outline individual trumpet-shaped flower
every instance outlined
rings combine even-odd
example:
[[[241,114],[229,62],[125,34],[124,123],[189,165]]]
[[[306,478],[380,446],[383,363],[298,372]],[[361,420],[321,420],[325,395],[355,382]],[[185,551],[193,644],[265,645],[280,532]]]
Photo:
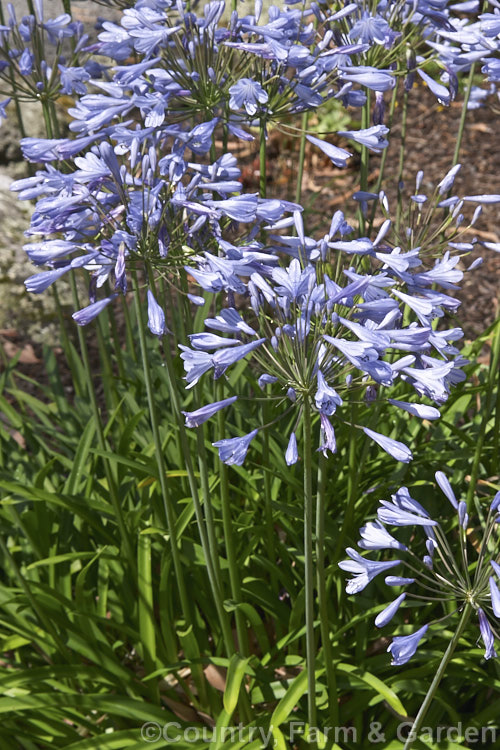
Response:
[[[288,446],[285,455],[285,460],[288,466],[290,466],[296,463],[298,459],[298,454],[297,441],[296,437],[295,432],[292,432],[290,436]]]
[[[437,471],[435,475],[436,482],[442,491],[448,499],[454,508],[458,510],[458,504],[455,495],[447,478],[443,471]]]
[[[391,438],[389,438],[364,426],[363,430],[365,434],[377,442],[381,448],[398,461],[405,463],[408,463],[412,458],[412,452],[402,443]]]
[[[432,420],[440,418],[440,411],[434,407],[421,404],[415,404],[401,401],[394,399],[388,399],[389,403],[402,409],[413,415],[423,419]]]
[[[406,593],[403,593],[399,596],[382,611],[375,619],[375,625],[380,628],[385,626],[393,617],[406,597]]]
[[[236,465],[241,466],[245,459],[249,446],[251,442],[257,434],[258,430],[256,429],[242,437],[232,438],[216,441],[213,445],[218,448],[220,460],[229,465]]]
[[[483,525],[481,539],[477,539],[477,526],[475,530],[474,544],[471,545],[465,501],[458,501],[443,471],[437,471],[436,484],[450,502],[456,514],[454,526],[446,532],[439,522],[431,518],[421,504],[411,497],[407,488],[403,487],[392,496],[392,502],[381,500],[376,522],[370,521],[360,529],[359,548],[371,550],[398,550],[398,559],[391,562],[402,566],[400,576],[386,576],[385,582],[387,586],[410,587],[403,592],[376,617],[375,624],[382,628],[393,618],[404,603],[412,603],[412,596],[420,605],[426,601],[435,605],[436,600],[441,600],[445,614],[437,622],[450,619],[467,607],[464,616],[471,610],[477,613],[480,634],[485,648],[484,659],[497,657],[494,646],[495,639],[499,638],[498,623],[500,619],[500,554],[492,542],[497,533],[498,509],[500,502],[500,493],[492,500]],[[362,590],[383,566],[390,566],[386,552],[382,561],[367,560],[350,548],[346,552],[350,559],[339,563],[340,569],[357,573],[356,577],[347,581],[346,590],[350,595]],[[433,623],[430,622],[412,634],[395,637],[388,649],[392,655],[392,665],[403,665],[415,654],[419,643]],[[408,546],[399,543],[386,527],[416,527]]]
[[[253,116],[267,103],[269,97],[267,93],[258,82],[248,78],[242,78],[235,84],[229,88],[230,99],[229,100],[229,107],[234,110],[245,109],[248,115]]]
[[[325,141],[310,135],[307,135],[307,140],[316,146],[320,148],[323,153],[330,159],[335,166],[342,168],[347,165],[347,161],[352,155],[351,153],[344,149],[335,146]]]
[[[87,325],[90,322],[111,302],[115,295],[101,299],[74,313],[73,313],[72,317],[78,325],[83,326]]]
[[[376,43],[388,47],[392,46],[396,38],[402,35],[401,33],[393,32],[385,19],[379,15],[372,16],[369,11],[363,11],[361,17],[353,26],[349,33],[349,37],[353,40],[358,40],[366,44]]]
[[[405,636],[399,636],[394,638],[387,650],[391,653],[392,658],[391,665],[399,666],[408,662],[415,653],[421,640],[425,635],[428,629],[428,625],[424,625],[424,626],[412,634]],[[380,628],[385,623],[379,624]]]
[[[378,514],[379,519],[383,522],[393,526],[407,526],[411,525],[432,526],[438,524],[431,519],[421,505],[410,496],[407,487],[402,487],[396,494],[392,495],[392,502],[383,500],[379,509]]]
[[[436,97],[439,103],[447,107],[454,100],[454,94],[451,88],[449,89],[442,84],[436,81],[424,71],[418,68],[418,73],[427,85],[431,91]]]
[[[199,426],[212,417],[216,413],[227,406],[234,403],[237,399],[237,395],[223,400],[215,402],[191,412],[182,411],[182,413],[185,417],[185,425],[190,428]]]
[[[375,91],[386,91],[395,87],[395,79],[392,73],[387,70],[380,70],[373,67],[365,66],[359,66],[355,67],[340,67],[342,81],[356,83]]]
[[[373,522],[369,522],[360,529],[361,540],[357,545],[363,549],[370,550],[393,549],[407,550],[406,546],[394,538],[385,528],[379,520]]]
[[[317,408],[320,413],[330,416],[335,413],[337,406],[339,406],[343,403],[341,398],[334,389],[327,384],[321,370],[318,370],[317,376],[318,388],[315,395],[315,403]]]
[[[478,608],[478,614],[480,631],[483,642],[485,646],[485,659],[489,659],[498,656],[494,648],[494,635],[492,629],[484,612],[481,608]]]
[[[320,412],[321,436],[321,442],[320,449],[325,457],[327,456],[329,450],[332,454],[336,453],[336,438],[334,429],[329,419],[324,413]]]
[[[242,344],[238,346],[231,346],[231,340],[221,339],[228,342],[228,346],[218,349],[215,353],[211,354],[204,350],[197,349],[193,350],[183,345],[179,347],[182,351],[181,358],[184,362],[186,374],[185,378],[189,388],[193,387],[204,373],[211,369],[214,371],[214,378],[220,377],[227,369],[230,366],[244,357],[252,351],[263,344],[266,339],[260,339],[253,341],[248,344]]]
[[[148,304],[148,327],[153,334],[160,337],[164,335],[168,332],[165,321],[165,315],[163,310],[156,300],[151,290],[148,290],[147,296]]]
[[[383,125],[376,125],[369,128],[355,131],[338,131],[338,135],[340,135],[355,141],[359,144],[366,147],[375,153],[379,153],[387,147],[389,143],[385,136],[389,132],[389,128]]]
[[[348,594],[356,594],[363,590],[375,576],[400,564],[399,560],[394,561],[376,562],[363,557],[353,548],[347,548],[346,551],[351,559],[339,563],[339,567],[343,570],[355,574],[354,578],[350,579],[345,587]]]

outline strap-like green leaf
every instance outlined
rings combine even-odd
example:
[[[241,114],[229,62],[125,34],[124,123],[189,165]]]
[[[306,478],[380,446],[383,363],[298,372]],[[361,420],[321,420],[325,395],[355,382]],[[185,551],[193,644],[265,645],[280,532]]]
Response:
[[[352,665],[341,663],[336,665],[336,670],[346,673],[357,681],[361,681],[368,685],[384,699],[402,718],[408,715],[406,710],[394,691],[381,680],[371,673],[360,669]]]
[[[223,698],[224,707],[227,713],[231,716],[235,709],[237,704],[242,682],[249,659],[243,659],[237,654],[233,654],[230,660],[226,681],[226,686]]]

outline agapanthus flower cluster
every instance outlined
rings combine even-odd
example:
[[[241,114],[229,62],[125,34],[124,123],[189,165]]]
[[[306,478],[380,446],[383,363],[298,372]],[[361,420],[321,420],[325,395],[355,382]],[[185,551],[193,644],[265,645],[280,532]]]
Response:
[[[259,242],[239,249],[223,242],[224,231],[236,223],[249,226],[244,236],[258,233],[260,226],[280,219],[287,210],[301,208],[285,201],[260,199],[256,194],[241,195],[240,171],[233,156],[227,153],[211,164],[191,160],[210,151],[214,121],[186,130],[179,126],[134,127],[116,126],[84,155],[74,157],[74,171],[59,169],[49,163],[32,177],[19,180],[11,186],[24,199],[38,199],[27,234],[34,239],[24,248],[35,265],[48,265],[51,269],[35,274],[25,282],[30,292],[40,293],[67,272],[84,266],[92,275],[90,306],[74,314],[78,324],[86,324],[112,300],[116,293],[127,291],[127,271],[152,269],[172,284],[189,266],[195,278],[210,279],[209,288],[217,292],[223,287],[240,291],[241,285],[234,273],[247,274],[262,267],[258,257]],[[74,139],[24,139],[22,145],[25,155],[35,160],[67,159],[95,140],[93,135]],[[97,292],[106,282],[112,282],[106,298],[98,299]],[[203,272],[192,259],[203,250],[205,261]]]
[[[435,3],[419,0],[415,3],[381,2],[374,7],[372,3],[364,2],[347,4],[340,12],[330,10],[326,5],[319,4],[316,14],[329,33],[335,34],[339,43],[364,43],[368,48],[353,61],[348,57],[344,64],[366,64],[378,68],[397,67],[400,73],[404,73],[406,91],[411,90],[418,76],[426,84],[441,104],[449,105],[458,92],[458,74],[468,71],[474,62],[481,61],[486,63],[484,71],[488,76],[496,61],[492,58],[498,50],[498,11],[495,6],[494,12],[466,18],[468,13],[476,14],[479,9],[479,2],[450,3],[446,1]],[[436,62],[441,70],[439,79],[435,78]]]
[[[71,95],[82,95],[86,93],[88,80],[101,76],[103,66],[95,60],[89,60],[89,55],[83,52],[89,36],[83,33],[83,23],[72,21],[70,14],[65,13],[50,19],[45,18],[42,0],[34,0],[35,13],[23,16],[18,20],[12,3],[7,5],[8,14],[0,26],[0,94],[21,100],[53,101],[62,94]]]
[[[328,235],[317,242],[305,235],[300,212],[295,211],[291,220],[285,218],[276,225],[281,228],[294,222],[295,236],[271,235],[276,255],[291,257],[284,266],[279,264],[276,256],[250,275],[236,291],[248,297],[250,308],[225,307],[204,322],[208,332],[192,334],[189,347],[181,345],[187,388],[193,388],[207,371],[217,380],[234,363],[251,354],[260,387],[281,406],[283,418],[295,412],[295,427],[291,431],[286,457],[288,465],[298,459],[295,432],[301,418],[303,405],[307,402],[320,419],[322,451],[336,452],[335,424],[350,421],[350,404],[381,398],[419,418],[438,419],[440,410],[419,400],[423,397],[438,405],[444,403],[453,384],[465,378],[461,368],[466,363],[453,343],[463,335],[460,328],[436,330],[431,322],[460,303],[435,287],[454,288],[464,273],[455,268],[458,259],[443,255],[430,270],[422,269],[417,249],[407,252],[382,245],[383,230],[373,242],[368,238],[346,239],[353,230],[339,210],[333,217]],[[398,461],[407,462],[412,458],[407,446],[358,423],[358,427]],[[211,290],[212,276],[208,260],[199,257],[200,272],[193,274],[204,289]],[[389,391],[404,382],[412,388],[419,401],[412,401],[392,395]],[[335,278],[335,260],[344,254],[355,263]],[[213,404],[196,416],[186,415],[190,427],[215,413]],[[239,439],[238,463],[243,461],[250,441],[247,436]],[[234,268],[236,277],[246,270]]]
[[[410,190],[407,200],[403,199],[404,184],[399,186],[401,204],[399,217],[396,222],[391,218],[396,212],[391,213],[390,204],[384,190],[379,193],[359,191],[352,196],[360,205],[364,215],[369,216],[376,209],[382,213],[382,221],[376,243],[378,251],[390,252],[397,267],[399,258],[408,260],[408,273],[403,277],[407,283],[430,287],[439,275],[441,287],[451,289],[462,279],[463,273],[457,266],[460,258],[464,258],[478,245],[489,246],[474,235],[474,228],[486,206],[500,203],[500,194],[461,195],[455,194],[454,182],[461,169],[461,164],[456,164],[444,176],[431,192],[425,188],[425,174],[421,169],[416,175],[414,191]],[[423,260],[427,266],[433,259],[437,262],[433,269],[426,268],[424,277],[420,269],[411,280],[414,270]],[[483,261],[478,257],[470,267],[475,267]],[[415,264],[411,258],[416,258]]]
[[[470,90],[470,109],[482,105],[487,97],[496,94],[495,82],[499,79],[493,73],[498,62],[497,58],[500,48],[499,5],[493,0],[491,13],[477,13],[480,8],[480,2],[467,2],[451,5],[439,12],[441,16],[439,26],[434,37],[428,40],[428,45],[436,55],[443,70],[440,81],[434,81],[434,89],[429,81],[428,84],[435,94],[444,104],[448,104],[458,89],[458,76],[469,71],[473,65],[478,64],[490,85],[485,89],[475,86]],[[468,19],[467,14],[472,14],[472,18]]]
[[[344,103],[360,107],[367,99],[355,84],[382,91],[392,88],[395,82],[392,71],[369,67],[341,67],[338,61],[364,51],[369,45],[361,43],[338,45],[331,34],[323,35],[315,28],[313,15],[309,9],[270,6],[267,24],[261,21],[261,5],[256,3],[255,14],[241,17],[234,11],[227,26],[221,22],[225,6],[223,2],[210,2],[200,16],[173,3],[138,3],[134,8],[124,11],[120,25],[106,22],[100,36],[99,52],[122,62],[133,52],[145,61],[159,58],[169,80],[184,92],[169,104],[171,113],[180,116],[195,112],[199,115],[223,118],[232,136],[247,139],[253,137],[241,126],[276,120],[293,113],[316,108],[329,98],[340,98]],[[159,100],[165,94],[155,77],[148,77],[150,96]],[[130,84],[133,66],[128,66]],[[139,71],[134,86],[140,84]]]
[[[296,414],[285,456],[289,466],[298,460],[296,432],[305,402],[320,416],[322,450],[336,452],[335,424],[349,423],[351,403],[381,399],[422,419],[437,419],[441,415],[436,407],[446,401],[452,387],[466,378],[461,368],[468,363],[455,344],[464,336],[461,327],[436,326],[434,321],[457,311],[461,301],[446,292],[457,290],[465,272],[457,265],[474,247],[476,240],[461,242],[463,230],[470,231],[481,212],[481,204],[499,202],[500,196],[490,195],[457,197],[449,195],[461,165],[450,169],[429,197],[421,192],[423,173],[417,175],[415,194],[411,196],[409,209],[395,226],[389,217],[389,206],[385,194],[356,193],[354,197],[366,204],[377,198],[386,217],[373,240],[366,236],[350,238],[354,231],[341,210],[334,213],[328,233],[318,240],[305,234],[301,211],[268,226],[270,245],[265,248],[270,255],[258,254],[264,261],[261,270],[250,274],[239,263],[232,265],[240,286],[232,285],[229,290],[248,297],[239,310],[230,305],[205,321],[206,328],[219,334],[202,333],[191,336],[191,347],[181,345],[187,387],[192,388],[207,371],[217,379],[233,364],[249,355],[265,394],[282,406],[282,418]],[[397,460],[408,463],[412,456],[406,445],[373,431],[370,425],[355,425]],[[213,265],[218,263],[206,255],[198,258],[199,270],[192,274],[204,289],[213,292]],[[435,406],[392,394],[388,389],[400,387],[402,382],[411,387],[418,399],[429,399]],[[480,204],[464,230],[461,210],[468,201]],[[193,426],[214,414],[213,403],[194,417],[187,415],[188,425]],[[250,443],[246,436],[236,439],[238,463],[243,461]],[[220,277],[217,291],[228,289]],[[293,227],[294,234],[277,233]],[[469,271],[482,261],[478,259],[469,266]]]
[[[466,501],[458,500],[444,472],[438,471],[435,476],[437,484],[456,512],[454,522],[443,524],[432,518],[424,507],[411,496],[407,487],[401,487],[389,500],[381,500],[376,520],[367,522],[360,530],[359,548],[368,551],[391,551],[380,560],[373,560],[363,556],[353,548],[346,549],[349,559],[339,563],[339,568],[354,575],[346,584],[346,592],[351,595],[361,592],[378,575],[384,573],[386,585],[401,592],[375,619],[375,626],[384,628],[405,604],[429,605],[433,610],[440,601],[447,614],[432,622],[428,623],[409,635],[396,636],[388,648],[394,665],[405,664],[415,653],[420,642],[435,622],[443,623],[453,620],[466,605],[471,606],[477,616],[480,636],[485,648],[485,660],[497,656],[494,646],[495,639],[499,639],[500,601],[500,552],[498,543],[500,492],[496,494],[490,505],[480,533],[476,525],[470,525]],[[400,529],[401,542],[394,534],[393,529]]]

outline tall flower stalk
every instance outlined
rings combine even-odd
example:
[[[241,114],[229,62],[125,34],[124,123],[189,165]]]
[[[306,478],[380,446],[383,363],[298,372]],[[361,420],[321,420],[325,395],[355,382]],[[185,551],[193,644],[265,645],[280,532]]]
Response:
[[[138,275],[134,275],[134,296],[136,315],[138,323],[138,333],[149,411],[149,415],[153,437],[156,461],[158,469],[160,490],[168,532],[177,588],[179,593],[183,615],[186,625],[193,622],[192,606],[188,595],[184,577],[184,569],[181,562],[175,525],[175,514],[168,484],[166,467],[164,457],[164,449],[161,437],[152,381],[143,315]],[[202,703],[206,704],[207,700],[205,680],[200,666],[194,666],[193,673]],[[194,634],[190,638],[191,644],[195,654],[199,657],[199,652]]]
[[[326,456],[320,451],[318,462],[316,503],[316,569],[318,600],[318,609],[321,635],[322,655],[325,669],[328,692],[328,706],[329,716],[332,726],[337,726],[339,722],[337,680],[334,662],[333,651],[330,638],[331,626],[328,607],[328,599],[326,575],[326,531],[325,526],[327,495],[327,465]]]
[[[308,720],[311,727],[317,727],[316,718],[317,714],[316,705],[316,679],[315,675],[316,663],[316,650],[314,626],[315,620],[314,593],[315,577],[313,553],[314,543],[314,511],[312,465],[312,455],[313,451],[311,413],[308,397],[304,401],[302,418],[303,422],[303,476],[304,498],[304,553],[305,575],[305,609],[306,631],[306,665],[308,677]]]
[[[428,711],[432,703],[437,690],[445,673],[447,667],[452,658],[461,637],[468,623],[473,609],[470,603],[465,603],[460,620],[437,669],[434,677],[410,730],[409,736],[404,745],[404,750],[410,750],[418,740],[419,734]]]

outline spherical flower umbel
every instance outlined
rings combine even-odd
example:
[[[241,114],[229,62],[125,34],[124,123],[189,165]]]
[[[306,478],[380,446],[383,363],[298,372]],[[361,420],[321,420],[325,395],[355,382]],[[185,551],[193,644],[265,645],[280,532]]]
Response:
[[[386,253],[378,253],[369,274],[359,274],[350,269],[333,278],[320,250],[312,263],[304,255],[313,256],[313,239],[305,236],[300,212],[294,209],[292,218],[277,222],[280,227],[296,225],[297,237],[270,236],[283,244],[275,248],[283,253],[284,243],[292,258],[280,267],[272,254],[251,254],[262,266],[254,272],[240,258],[212,261],[206,253],[199,269],[190,272],[204,288],[216,291],[229,287],[231,292],[246,292],[248,304],[239,311],[232,307],[224,308],[216,316],[205,319],[205,327],[230,337],[204,332],[190,337],[191,347],[180,345],[187,388],[193,388],[205,373],[212,371],[216,380],[234,363],[251,354],[260,387],[266,387],[266,396],[276,401],[275,421],[294,412],[296,416],[290,432],[297,432],[306,404],[320,419],[319,449],[325,454],[336,452],[335,427],[349,420],[349,408],[352,401],[369,400],[380,390],[399,386],[402,380],[408,382],[420,396],[429,397],[439,404],[448,398],[450,373],[455,371],[455,350],[441,354],[449,332],[443,331],[443,342],[434,347],[438,356],[432,356],[431,312],[439,310],[428,299],[399,291],[409,283],[388,272]],[[410,449],[402,442],[363,425],[354,425],[398,462],[408,463],[413,458]],[[334,217],[326,243],[338,251],[364,255],[374,250],[369,238],[349,241],[328,241],[344,228],[343,215]],[[437,420],[440,411],[431,405],[391,399],[390,404],[419,418]],[[286,463],[290,466],[299,459],[297,444],[292,440],[285,452]],[[231,272],[216,289],[214,277],[219,285],[222,262]],[[427,304],[417,323],[414,307]],[[414,275],[406,274],[411,283]]]
[[[397,559],[372,560],[362,556],[351,547],[346,550],[350,559],[339,563],[340,569],[356,574],[347,582],[346,592],[353,595],[362,591],[374,577],[392,567],[398,566],[398,576],[389,575],[384,578],[387,586],[409,587],[376,616],[375,625],[380,628],[388,624],[402,605],[415,599],[420,605],[425,601],[434,606],[437,600],[446,605],[446,615],[435,622],[442,622],[469,608],[477,613],[479,633],[485,648],[484,658],[489,659],[497,656],[494,646],[495,639],[500,639],[497,622],[500,617],[500,551],[496,542],[499,518],[500,492],[496,494],[487,513],[481,540],[472,548],[469,542],[468,517],[466,503],[457,499],[444,472],[438,471],[435,476],[438,486],[455,510],[456,522],[451,529],[444,529],[438,521],[432,519],[420,503],[413,499],[405,486],[392,495],[392,501],[381,500],[376,522],[369,522],[360,529],[361,539],[357,546],[367,550],[397,550]],[[388,648],[394,665],[404,665],[415,653],[419,644],[433,624],[431,621],[412,633],[395,637]],[[414,526],[410,547],[398,541],[385,526],[400,528]],[[421,555],[416,549],[420,537],[425,554]],[[471,554],[475,550],[476,560]]]

